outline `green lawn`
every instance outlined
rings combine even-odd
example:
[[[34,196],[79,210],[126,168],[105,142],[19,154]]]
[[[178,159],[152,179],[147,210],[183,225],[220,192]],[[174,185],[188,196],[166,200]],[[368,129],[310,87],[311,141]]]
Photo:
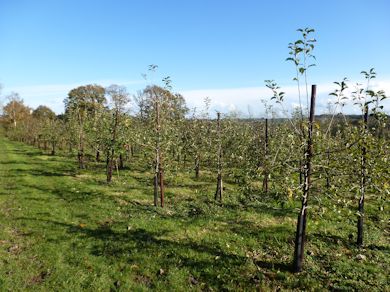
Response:
[[[82,290],[107,291],[111,290],[128,291],[158,290],[167,291],[210,290],[306,290],[338,290],[389,291],[390,257],[388,210],[380,213],[374,202],[367,201],[366,246],[359,251],[347,237],[355,232],[355,217],[342,210],[340,214],[329,211],[320,216],[315,207],[309,214],[307,252],[304,272],[295,275],[289,271],[292,256],[297,210],[292,206],[282,207],[269,198],[245,202],[238,200],[235,187],[227,184],[225,205],[215,205],[212,200],[215,184],[211,176],[199,181],[192,178],[192,174],[182,173],[178,177],[168,179],[166,209],[152,207],[153,196],[151,176],[141,168],[135,166],[114,176],[114,184],[106,185],[103,170],[96,165],[80,172],[74,159],[63,156],[48,156],[33,148],[0,138],[0,291],[34,290],[77,291]],[[323,199],[322,205],[334,204]]]

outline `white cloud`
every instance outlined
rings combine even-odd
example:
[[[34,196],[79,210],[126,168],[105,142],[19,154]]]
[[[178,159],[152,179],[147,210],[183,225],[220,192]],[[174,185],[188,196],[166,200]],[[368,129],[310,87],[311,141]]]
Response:
[[[211,99],[210,110],[211,114],[215,115],[215,111],[220,111],[225,113],[233,111],[246,115],[257,117],[264,115],[264,106],[261,100],[270,100],[272,93],[269,89],[264,86],[262,87],[226,88],[216,89],[208,89],[186,90],[180,91],[186,100],[189,107],[192,108],[196,107],[199,110],[204,107],[204,100],[207,96]],[[53,84],[26,86],[4,87],[2,92],[4,97],[12,91],[18,92],[24,100],[26,104],[34,108],[42,104],[46,105],[52,108],[55,112],[60,113],[64,111],[63,101],[67,94],[71,89],[84,84],[91,84],[95,83],[103,86],[107,86],[111,84],[120,84],[128,87],[130,93],[135,93],[137,89],[141,88],[147,84],[144,80],[135,80],[131,81],[121,80],[100,80],[98,81],[85,81],[69,84]],[[319,114],[327,112],[327,106],[330,101],[334,101],[334,98],[328,95],[335,89],[337,85],[331,83],[322,83],[317,85],[317,91],[316,112]],[[281,90],[285,92],[285,108],[290,111],[295,107],[300,105],[296,86],[282,86]],[[372,89],[376,90],[383,89],[390,97],[390,80],[373,80],[372,85]],[[359,113],[359,108],[355,106],[351,103],[343,108],[344,113]],[[390,113],[390,98],[383,103],[385,107],[385,112]],[[301,103],[306,106],[306,96],[304,88],[303,90]],[[279,105],[275,105],[274,109],[280,109]]]
[[[211,100],[211,110],[214,111],[216,110],[224,112],[233,111],[238,111],[248,115],[248,111],[255,116],[264,116],[264,106],[261,102],[262,99],[269,100],[272,95],[271,90],[265,87],[252,87],[221,89],[211,89],[185,90],[181,92],[185,98],[189,107],[195,107],[199,109],[204,107],[204,98],[208,96]],[[317,85],[317,90],[316,113],[322,114],[327,112],[328,103],[336,100],[328,95],[338,86],[331,83],[322,83]],[[282,86],[281,91],[286,92],[284,106],[289,111],[294,108],[299,106],[299,100],[297,86]],[[371,88],[375,90],[383,89],[390,97],[390,80],[379,80],[372,82]],[[359,113],[359,108],[350,103],[343,109],[344,113]],[[303,87],[301,97],[301,103],[306,107],[306,91]],[[385,110],[388,114],[390,111],[390,98],[384,101]],[[276,109],[280,108],[277,104],[273,107]],[[310,87],[309,94],[310,96]]]

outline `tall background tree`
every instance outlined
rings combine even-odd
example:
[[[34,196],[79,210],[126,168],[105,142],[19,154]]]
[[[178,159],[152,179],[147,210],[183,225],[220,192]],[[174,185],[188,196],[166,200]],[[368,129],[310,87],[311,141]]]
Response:
[[[123,127],[127,125],[125,122],[126,120],[126,107],[130,100],[126,88],[122,86],[114,85],[110,85],[106,90],[106,94],[109,96],[111,105],[110,106],[110,117],[111,115],[109,133],[110,131],[110,138],[107,145],[107,182],[111,182],[114,165],[115,158],[116,152],[120,157],[125,144],[123,138]],[[116,162],[116,168],[118,165]]]
[[[74,122],[75,128],[77,129],[78,143],[78,158],[79,168],[85,168],[85,154],[86,132],[90,132],[91,128],[90,121],[96,121],[97,114],[104,106],[106,102],[105,94],[105,90],[102,86],[94,84],[95,85],[89,85],[81,86],[71,90],[68,94],[68,97],[64,100],[65,106],[65,113],[69,122]]]

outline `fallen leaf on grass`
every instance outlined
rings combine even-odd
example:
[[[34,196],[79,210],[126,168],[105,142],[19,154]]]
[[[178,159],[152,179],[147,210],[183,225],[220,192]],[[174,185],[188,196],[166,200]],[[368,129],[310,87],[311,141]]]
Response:
[[[199,282],[195,277],[191,276],[189,276],[188,281],[189,283],[193,285],[197,285]]]
[[[49,275],[49,272],[47,271],[43,271],[37,275],[32,277],[28,282],[30,285],[39,284],[43,282],[45,278]]]
[[[12,254],[19,254],[21,251],[21,249],[19,245],[14,245],[8,248],[8,252]]]
[[[121,282],[118,280],[114,282],[114,286],[118,289],[121,285]]]
[[[361,261],[366,260],[366,256],[362,254],[358,254],[356,257],[357,260],[363,260]]]

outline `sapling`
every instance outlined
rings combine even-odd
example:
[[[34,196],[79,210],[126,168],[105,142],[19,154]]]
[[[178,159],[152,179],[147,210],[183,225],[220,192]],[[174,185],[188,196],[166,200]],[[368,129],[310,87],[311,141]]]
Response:
[[[372,106],[371,111],[373,116],[378,115],[383,107],[378,103],[386,98],[384,91],[380,91],[376,92],[370,89],[370,81],[376,77],[376,71],[372,68],[368,71],[362,71],[361,74],[363,74],[366,80],[366,87],[364,90],[359,83],[356,85],[356,89],[352,94],[355,104],[360,107],[362,115],[361,119],[360,142],[360,173],[359,194],[358,209],[357,232],[357,245],[359,248],[363,246],[364,232],[364,207],[365,199],[368,183],[370,176],[368,171],[368,167],[373,164],[369,154],[370,142],[371,135],[368,128],[369,120],[370,106]]]
[[[311,162],[313,154],[313,128],[315,108],[316,90],[316,86],[312,84],[311,93],[311,99],[309,104],[309,94],[307,76],[307,70],[311,67],[316,65],[309,60],[316,58],[313,54],[315,39],[309,37],[315,30],[310,28],[296,30],[301,33],[302,37],[293,43],[289,43],[290,55],[285,61],[292,61],[296,70],[296,75],[293,80],[297,82],[298,92],[300,121],[298,130],[293,122],[289,119],[290,123],[297,134],[300,141],[301,146],[305,146],[304,156],[299,159],[299,176],[303,191],[302,204],[298,218],[296,236],[293,268],[295,272],[300,272],[302,269],[304,254],[304,248],[307,216],[308,200],[311,182]],[[285,93],[280,91],[280,87],[272,80],[266,80],[266,86],[272,90],[273,96],[271,99],[282,105]],[[307,126],[307,135],[305,132],[305,122],[301,97],[301,84],[300,80],[303,75],[306,95],[306,109],[310,108]]]
[[[264,159],[263,166],[264,164],[263,175],[263,192],[267,194],[268,192],[269,186],[270,166],[269,155],[270,151],[269,146],[269,113],[272,109],[272,105],[268,105],[267,101],[266,100],[262,100],[263,105],[264,103],[265,111],[264,132]]]
[[[300,76],[303,75],[304,77],[306,97],[306,109],[310,106],[307,138],[304,158],[303,169],[302,166],[302,160],[300,160],[300,182],[303,186],[302,206],[298,218],[295,245],[293,268],[295,272],[300,272],[302,269],[304,254],[304,248],[306,233],[306,226],[308,202],[311,180],[311,162],[313,154],[313,127],[315,110],[316,86],[312,84],[310,105],[309,102],[309,94],[307,76],[307,69],[315,65],[314,63],[310,63],[310,58],[315,60],[315,56],[312,53],[314,49],[315,38],[310,38],[310,34],[314,32],[314,29],[308,28],[297,30],[302,34],[302,38],[294,42],[289,44],[290,52],[291,57],[286,59],[294,63],[296,70],[296,77],[294,78],[297,82],[301,117],[300,129],[302,142],[306,136],[304,129],[303,109],[301,103]]]

